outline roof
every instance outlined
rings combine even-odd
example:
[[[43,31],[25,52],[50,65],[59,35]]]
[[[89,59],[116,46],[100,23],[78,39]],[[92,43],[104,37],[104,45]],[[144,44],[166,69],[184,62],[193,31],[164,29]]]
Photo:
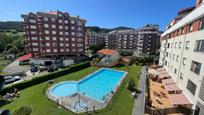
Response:
[[[164,85],[164,87],[167,92],[176,91],[182,91],[178,86],[177,84],[168,84]]]
[[[32,56],[32,54],[30,53],[27,54],[22,56],[17,59],[18,61],[22,61],[29,60]]]
[[[174,80],[171,78],[167,79],[162,80],[163,85],[165,85],[176,84]]]
[[[175,105],[193,105],[191,103],[184,94],[180,93],[182,94],[173,94],[169,95],[169,97],[171,101],[172,104]]]
[[[204,11],[203,13],[204,9],[204,4],[203,4],[199,6],[192,11],[190,12],[192,13],[190,13],[186,16],[173,26],[167,30],[162,34],[162,37],[176,30],[177,29],[178,29],[184,26],[189,23],[193,22],[193,21],[198,19],[204,16]]]
[[[117,51],[115,50],[107,49],[103,49],[97,52],[105,55],[112,55]]]

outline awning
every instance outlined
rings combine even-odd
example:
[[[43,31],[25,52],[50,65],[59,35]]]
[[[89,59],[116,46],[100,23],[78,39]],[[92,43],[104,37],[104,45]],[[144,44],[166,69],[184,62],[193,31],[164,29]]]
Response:
[[[165,85],[176,84],[176,82],[171,78],[167,79],[162,80],[163,85]]]
[[[177,84],[171,84],[167,85],[164,85],[165,90],[168,92],[182,92],[182,91],[178,86]]]
[[[184,94],[180,93],[182,94],[170,94],[169,97],[172,104],[173,105],[175,106],[180,105],[193,105],[191,103]]]
[[[148,74],[157,75],[158,75],[158,72],[154,69],[148,69]]]
[[[171,76],[166,72],[162,73],[159,73],[159,79],[170,78]]]
[[[17,61],[22,61],[29,60],[32,56],[32,54],[30,53],[27,54],[22,56],[17,59]]]

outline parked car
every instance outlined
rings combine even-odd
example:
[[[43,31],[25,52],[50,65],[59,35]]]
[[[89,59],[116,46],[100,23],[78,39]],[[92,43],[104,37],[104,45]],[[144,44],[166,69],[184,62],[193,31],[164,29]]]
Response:
[[[13,83],[13,82],[21,80],[21,77],[19,76],[13,76],[15,77],[10,76],[6,76],[4,77],[5,81],[5,84]]]
[[[46,66],[39,66],[39,71],[41,72],[49,69],[48,68],[47,66]]]
[[[58,68],[53,66],[51,66],[48,68],[48,72],[53,72],[58,70]]]
[[[31,67],[30,69],[30,73],[31,71],[33,73],[38,71],[38,67]]]

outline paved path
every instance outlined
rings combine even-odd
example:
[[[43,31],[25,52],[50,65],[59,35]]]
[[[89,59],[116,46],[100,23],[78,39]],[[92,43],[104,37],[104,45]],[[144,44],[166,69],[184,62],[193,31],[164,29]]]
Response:
[[[24,72],[22,71],[26,72],[31,68],[28,66],[19,66],[19,61],[15,61],[13,62],[7,66],[3,69],[3,72],[10,74],[12,74],[22,72]]]
[[[138,90],[138,97],[135,99],[134,106],[133,110],[132,115],[144,115],[145,100],[146,83],[146,68],[144,65],[141,70],[140,81],[139,79]]]

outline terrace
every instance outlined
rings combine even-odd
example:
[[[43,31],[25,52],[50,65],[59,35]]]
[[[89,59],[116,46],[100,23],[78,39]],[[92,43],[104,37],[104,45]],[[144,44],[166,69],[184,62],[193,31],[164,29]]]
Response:
[[[176,83],[171,77],[165,70],[164,68],[149,68],[148,73],[150,79],[148,79],[149,86],[148,91],[148,104],[146,109],[147,109],[146,113],[161,114],[182,114],[191,113],[192,111],[191,109],[192,105],[190,101],[187,98],[182,92],[182,91]]]

